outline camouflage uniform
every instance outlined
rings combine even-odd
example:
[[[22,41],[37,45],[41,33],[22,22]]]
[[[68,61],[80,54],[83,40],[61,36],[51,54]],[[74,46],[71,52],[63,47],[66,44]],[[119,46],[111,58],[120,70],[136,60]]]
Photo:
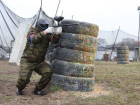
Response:
[[[50,41],[54,44],[58,42],[60,36],[58,35],[54,35],[52,39],[50,35],[43,35],[41,32],[40,33],[38,28],[31,28],[27,36],[27,41],[25,49],[21,58],[20,65],[19,78],[17,84],[17,88],[21,90],[23,90],[30,81],[30,77],[31,77],[33,71],[34,71],[40,75],[42,76],[42,77],[36,86],[37,89],[42,90],[49,82],[51,78],[52,72],[48,64],[44,61],[45,59],[45,55],[47,51],[48,46]],[[30,36],[31,34],[35,34],[34,38],[33,39],[31,44]]]

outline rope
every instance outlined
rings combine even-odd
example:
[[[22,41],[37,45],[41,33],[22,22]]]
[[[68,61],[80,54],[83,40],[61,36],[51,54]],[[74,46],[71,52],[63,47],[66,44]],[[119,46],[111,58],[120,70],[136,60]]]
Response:
[[[13,34],[10,29],[10,28],[7,23],[1,11],[0,12],[2,17],[10,33],[13,39],[15,40],[15,38]]]
[[[18,28],[18,27],[12,18],[9,14],[6,8],[5,9],[5,4],[4,6],[3,2],[0,1],[4,8],[6,12],[10,19],[17,28]]]
[[[4,48],[3,43],[1,37],[0,38],[1,44],[0,48],[3,49],[3,50],[9,52]]]
[[[32,25],[32,27],[35,23],[36,22],[37,22],[40,16],[40,15],[42,8],[42,0],[41,0],[41,4],[38,16],[34,21]]]
[[[1,25],[0,28],[1,31],[6,44],[9,48],[10,50],[10,48],[4,36],[3,32],[1,28]]]
[[[1,38],[1,35],[0,37],[1,45],[3,48],[3,42]]]

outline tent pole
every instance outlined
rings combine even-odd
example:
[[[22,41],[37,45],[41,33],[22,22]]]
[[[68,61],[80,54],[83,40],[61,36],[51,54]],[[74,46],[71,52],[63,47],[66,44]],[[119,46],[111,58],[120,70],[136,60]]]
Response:
[[[113,45],[110,57],[110,61],[111,60],[112,54],[113,53],[116,41],[120,30],[120,25],[116,36],[115,41]]]
[[[42,0],[41,1],[41,3],[39,13],[37,17],[34,21],[32,25],[32,27],[35,23],[36,22],[37,22],[40,16],[40,15],[42,8]]]
[[[59,0],[59,2],[57,8],[55,15],[56,16],[58,11],[61,0]]]

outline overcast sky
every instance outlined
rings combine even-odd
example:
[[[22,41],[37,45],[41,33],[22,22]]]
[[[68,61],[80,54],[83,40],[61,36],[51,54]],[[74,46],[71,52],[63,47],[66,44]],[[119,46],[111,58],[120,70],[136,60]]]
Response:
[[[61,14],[63,10],[63,15],[65,18],[66,19],[71,19],[73,14],[74,16],[74,20],[76,20],[88,22],[96,24],[99,26],[100,30],[103,30],[110,31],[118,29],[120,25],[120,27],[121,29],[126,32],[137,36],[138,35],[139,17],[139,13],[137,9],[140,4],[140,0],[61,0],[60,6],[58,11],[58,15],[62,15]],[[25,18],[33,17],[37,12],[39,9],[41,0],[2,0],[10,9],[18,15]],[[43,0],[43,5],[42,7],[48,16],[53,17],[54,17],[59,0]]]

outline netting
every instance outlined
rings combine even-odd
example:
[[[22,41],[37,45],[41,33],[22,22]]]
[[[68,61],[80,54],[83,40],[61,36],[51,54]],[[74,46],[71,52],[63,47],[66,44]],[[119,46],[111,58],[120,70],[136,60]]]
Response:
[[[113,59],[111,60],[115,59],[116,56],[117,58],[117,48],[121,46],[122,43],[124,43],[128,46],[130,51],[129,56],[130,58],[135,59],[135,55],[136,55],[134,51],[137,46],[138,48],[138,37],[125,32],[123,30],[119,29],[118,30],[110,31],[101,31],[99,32],[98,41],[98,47],[96,51],[96,60],[104,60],[104,54],[109,54],[109,59]]]
[[[31,26],[35,26],[35,25],[37,21],[38,17],[44,19],[46,19],[48,22],[48,24],[53,25],[54,23],[54,22],[53,18],[50,17],[46,15],[44,11],[40,8],[40,9],[36,15],[31,18],[23,18],[17,15],[13,12],[0,0],[0,55],[1,53],[4,54],[1,52],[10,53],[12,46],[12,42],[14,42],[16,37],[19,35],[19,28],[21,32],[21,30],[20,26],[24,26],[20,24],[24,24],[25,27],[22,27],[22,30],[25,30],[27,32],[30,27]],[[26,34],[25,32],[24,34]]]
[[[55,24],[54,21],[54,19],[46,15],[44,11],[43,11],[41,7],[40,8],[36,15],[31,18],[23,18],[17,15],[13,12],[0,0],[0,56],[6,54],[6,53],[10,53],[13,46],[13,41],[14,43],[16,38],[17,40],[15,44],[15,48],[13,48],[13,51],[19,49],[24,49],[24,45],[22,47],[22,43],[21,42],[23,41],[23,43],[25,43],[26,39],[25,37],[28,31],[28,29],[33,25],[34,27],[38,19],[38,17],[41,18],[45,19],[49,22],[47,23],[51,25]],[[98,44],[96,56],[97,57],[101,56],[100,58],[104,56],[102,55],[106,53],[111,54],[112,49],[115,41],[115,39],[117,35],[118,30],[112,31],[104,31],[100,30],[99,32],[98,39]],[[137,40],[138,38],[135,36],[127,33],[121,30],[119,30],[118,36],[116,40],[115,46],[114,46],[115,48],[119,46],[123,42],[127,43],[129,49],[134,50],[135,47],[138,47]],[[23,40],[22,39],[20,43],[20,37],[25,39]],[[115,55],[113,51],[113,55],[116,56],[116,53]],[[20,56],[22,54],[21,52]],[[108,51],[109,49],[109,53]],[[21,46],[18,46],[19,45]],[[98,52],[99,51],[101,52]]]

